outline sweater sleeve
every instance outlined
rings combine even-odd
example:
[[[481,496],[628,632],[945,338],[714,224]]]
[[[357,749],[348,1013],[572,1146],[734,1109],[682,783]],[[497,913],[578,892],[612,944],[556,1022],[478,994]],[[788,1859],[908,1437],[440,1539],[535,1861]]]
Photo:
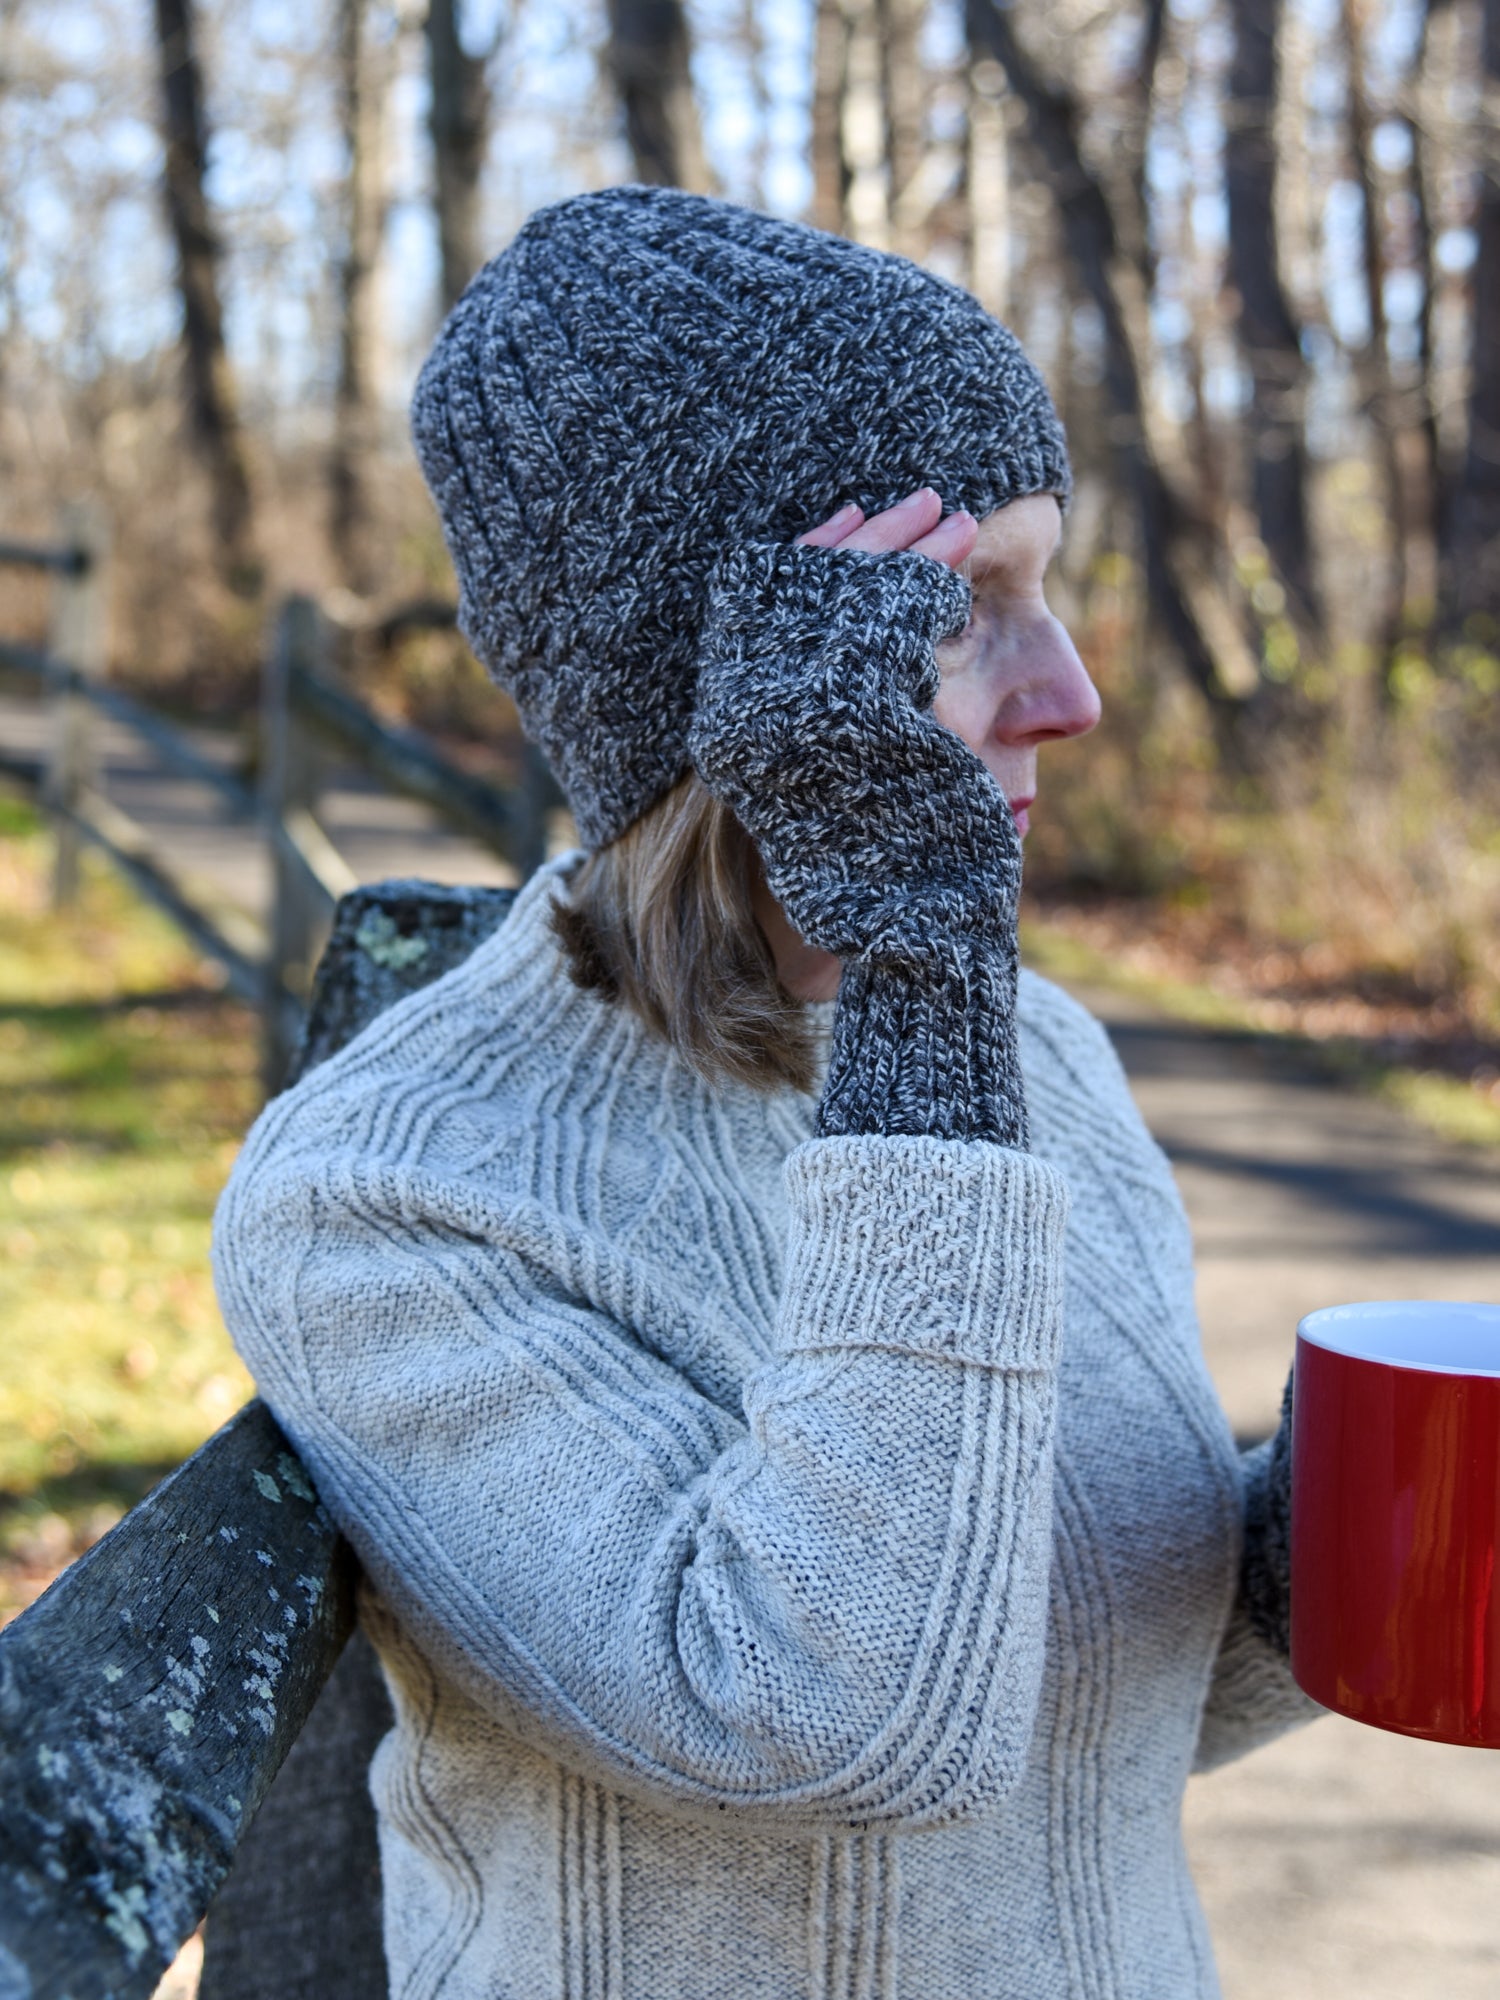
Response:
[[[792,1824],[939,1823],[1004,1795],[1023,1769],[1040,1684],[1048,1579],[1065,1190],[1052,1168],[996,1144],[870,1136],[810,1140],[787,1160],[791,1232],[772,1350],[732,1413],[653,1352],[653,1330],[689,1312],[608,1241],[522,1202],[497,1203],[478,1178],[435,1177],[408,1166],[252,1143],[220,1206],[215,1253],[221,1300],[234,1339],[377,1587],[426,1652],[503,1724],[547,1743],[570,1766],[662,1802],[743,1809]]]

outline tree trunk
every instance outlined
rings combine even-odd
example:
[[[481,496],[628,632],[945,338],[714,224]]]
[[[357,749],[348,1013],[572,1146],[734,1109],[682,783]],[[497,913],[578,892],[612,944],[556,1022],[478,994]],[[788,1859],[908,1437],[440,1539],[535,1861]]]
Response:
[[[1481,60],[1485,96],[1474,138],[1481,176],[1476,222],[1478,245],[1474,267],[1466,448],[1453,508],[1448,621],[1455,630],[1469,627],[1480,642],[1493,648],[1500,639],[1500,422],[1500,158],[1495,145],[1494,102],[1500,90],[1500,0],[1483,0],[1481,19]]]
[[[927,148],[928,79],[920,42],[927,0],[876,0],[876,23],[879,43],[892,247],[906,255],[920,256],[926,216],[919,180]]]
[[[162,96],[165,151],[164,189],[168,220],[177,256],[177,282],[183,310],[182,339],[192,431],[211,484],[213,525],[221,577],[237,595],[254,598],[262,585],[262,572],[257,550],[252,494],[234,386],[225,343],[219,281],[221,249],[205,195],[207,129],[202,78],[195,48],[194,0],[154,0]]]
[[[1389,674],[1407,614],[1409,513],[1402,470],[1396,388],[1391,371],[1384,294],[1386,271],[1380,204],[1371,151],[1372,120],[1365,75],[1365,0],[1341,0],[1341,20],[1348,64],[1347,123],[1351,161],[1361,194],[1363,259],[1369,338],[1356,364],[1362,399],[1372,429],[1376,474],[1387,525],[1385,554],[1389,569],[1376,616],[1376,645],[1383,673]]]
[[[843,106],[847,83],[849,30],[841,0],[816,0],[811,113],[811,160],[813,184],[811,219],[814,226],[838,235],[846,232],[849,173],[843,142]]]
[[[765,39],[759,0],[741,0],[740,19],[740,40],[743,48],[755,118],[755,136],[750,157],[749,181],[751,205],[763,208],[767,200],[766,186],[771,124],[774,108],[766,67]]]
[[[491,106],[486,57],[468,54],[459,37],[458,0],[430,0],[425,26],[429,56],[430,98],[429,126],[435,159],[435,198],[439,237],[441,297],[445,312],[456,302],[481,261],[478,233],[479,186],[488,145]]]
[[[1306,498],[1307,462],[1304,427],[1307,369],[1281,279],[1275,213],[1275,109],[1280,85],[1278,47],[1283,0],[1230,0],[1237,45],[1228,78],[1225,169],[1229,216],[1229,274],[1239,296],[1238,332],[1255,390],[1247,427],[1252,454],[1251,490],[1260,536],[1305,636],[1317,627],[1318,611]]]
[[[969,62],[967,75],[965,189],[967,210],[970,289],[989,312],[1003,320],[1009,309],[1011,239],[1010,218],[1010,175],[1003,73],[990,58]]]
[[[1405,118],[1412,149],[1410,180],[1415,210],[1415,237],[1423,289],[1417,364],[1419,381],[1420,423],[1423,436],[1426,475],[1425,524],[1431,547],[1439,616],[1442,608],[1444,554],[1448,535],[1447,477],[1438,417],[1439,395],[1436,331],[1440,277],[1435,258],[1434,197],[1438,182],[1436,156],[1445,151],[1431,127],[1436,109],[1432,85],[1433,25],[1438,16],[1449,11],[1452,0],[1422,0],[1422,23],[1410,94],[1414,105]]]
[[[371,47],[368,0],[338,0],[339,85],[347,164],[344,192],[344,244],[340,270],[340,345],[333,448],[330,465],[330,540],[345,587],[360,595],[370,595],[380,579],[370,472],[378,441],[376,278],[386,213],[384,137],[385,78],[381,52]]]
[[[701,193],[713,191],[691,78],[689,29],[681,0],[609,0],[608,66],[625,112],[627,133],[637,179],[645,184],[678,187]]]
[[[998,60],[1026,112],[1030,134],[1058,203],[1066,246],[1082,292],[1098,309],[1105,329],[1104,391],[1115,418],[1113,444],[1123,483],[1136,513],[1150,606],[1208,709],[1222,753],[1236,766],[1246,762],[1249,687],[1235,688],[1245,679],[1247,662],[1237,657],[1235,617],[1215,594],[1212,555],[1156,461],[1147,434],[1143,386],[1117,275],[1125,260],[1113,216],[1101,185],[1085,163],[1079,141],[1077,107],[1069,97],[1045,80],[1014,34],[1010,10],[993,0],[966,0],[970,45]]]
[[[890,249],[891,204],[881,37],[877,0],[843,0],[847,40],[841,119],[842,148],[848,176],[845,210],[847,230],[856,240],[879,250]]]

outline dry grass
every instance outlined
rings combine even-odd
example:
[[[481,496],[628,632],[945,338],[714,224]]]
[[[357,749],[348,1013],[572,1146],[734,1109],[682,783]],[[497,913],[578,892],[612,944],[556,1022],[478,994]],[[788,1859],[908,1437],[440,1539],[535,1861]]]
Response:
[[[1324,1043],[1451,1130],[1492,1137],[1500,1120],[1500,662],[1476,648],[1451,650],[1436,669],[1414,651],[1403,663],[1391,698],[1376,698],[1367,662],[1351,651],[1334,670],[1309,671],[1300,722],[1285,724],[1253,782],[1226,779],[1213,752],[1200,707],[1137,643],[1117,560],[1078,608],[1084,650],[1105,697],[1105,724],[1094,737],[1050,754],[1027,854],[1033,920],[1101,971],[1146,983],[1180,1006],[1191,992],[1247,1024]]]

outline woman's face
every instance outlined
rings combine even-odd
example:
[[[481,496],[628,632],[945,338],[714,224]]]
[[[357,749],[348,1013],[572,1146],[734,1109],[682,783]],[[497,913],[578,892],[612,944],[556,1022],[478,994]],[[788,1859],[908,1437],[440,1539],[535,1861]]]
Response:
[[[1037,751],[1042,744],[1080,735],[1093,728],[1100,716],[1099,696],[1067,632],[1046,604],[1043,581],[1061,536],[1062,513],[1054,497],[1041,495],[1016,500],[979,521],[971,556],[958,566],[971,578],[974,612],[963,633],[938,645],[936,652],[942,682],[932,712],[979,756],[1008,797],[1024,835],[1037,786]]]

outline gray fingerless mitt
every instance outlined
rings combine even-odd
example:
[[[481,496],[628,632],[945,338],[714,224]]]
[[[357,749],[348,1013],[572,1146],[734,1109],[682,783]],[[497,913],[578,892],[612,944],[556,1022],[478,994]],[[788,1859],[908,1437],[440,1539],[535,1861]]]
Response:
[[[1291,1601],[1291,1494],[1293,1375],[1289,1373],[1284,1392],[1280,1424],[1274,1436],[1249,1457],[1246,1472],[1246,1509],[1242,1588],[1247,1614],[1256,1631],[1283,1656],[1290,1657]]]
[[[969,587],[956,573],[922,556],[755,545],[732,552],[713,577],[701,650],[698,701],[688,746],[701,777],[753,834],[772,891],[803,938],[845,960],[818,1129],[821,1134],[888,1133],[1025,1144],[1026,1118],[1016,1043],[1016,911],[1020,879],[1020,841],[1006,796],[971,750],[930,714],[939,683],[934,644],[961,627],[969,610]]]

